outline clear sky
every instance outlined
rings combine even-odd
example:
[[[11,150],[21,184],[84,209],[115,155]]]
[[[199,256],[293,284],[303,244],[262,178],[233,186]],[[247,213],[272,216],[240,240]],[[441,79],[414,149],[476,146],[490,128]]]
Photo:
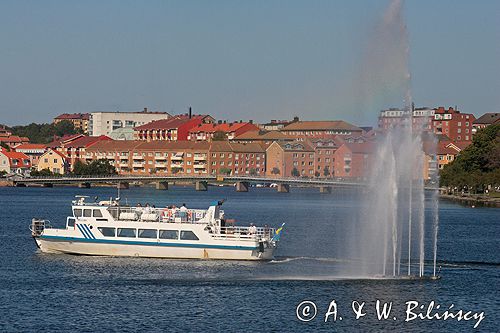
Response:
[[[380,108],[402,106],[404,96],[395,95],[373,100],[368,106],[357,103],[358,90],[356,82],[370,55],[369,44],[377,43],[374,28],[387,9],[389,1],[316,0],[250,1],[225,0],[149,1],[46,1],[0,1],[0,123],[11,125],[50,121],[60,113],[149,109],[174,113],[184,112],[191,105],[195,113],[209,113],[218,119],[267,121],[271,119],[289,119],[294,116],[310,119],[343,119],[359,125],[374,125]],[[460,110],[477,114],[500,111],[500,1],[435,0],[409,0],[404,3],[404,17],[409,35],[412,96],[417,106],[458,106]],[[378,94],[376,82],[373,94]]]

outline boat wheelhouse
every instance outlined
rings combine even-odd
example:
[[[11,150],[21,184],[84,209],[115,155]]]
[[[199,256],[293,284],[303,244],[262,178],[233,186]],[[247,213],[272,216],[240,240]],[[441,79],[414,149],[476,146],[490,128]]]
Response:
[[[233,220],[227,219],[221,207],[223,201],[214,201],[208,209],[193,209],[170,207],[162,208],[148,207],[133,207],[121,205],[118,199],[89,203],[86,196],[77,196],[72,205],[72,216],[67,217],[65,228],[53,228],[48,220],[33,219],[30,229],[38,247],[43,252],[88,255],[151,257],[164,258],[258,260],[271,260],[276,248],[281,229],[251,226],[247,227],[235,226]]]

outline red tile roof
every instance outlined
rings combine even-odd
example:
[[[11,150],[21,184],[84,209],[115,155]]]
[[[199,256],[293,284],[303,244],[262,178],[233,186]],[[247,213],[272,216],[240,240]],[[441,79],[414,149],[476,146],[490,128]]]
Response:
[[[177,116],[167,119],[156,120],[140,126],[134,128],[134,130],[162,130],[177,129],[182,125],[191,121],[196,120],[202,120],[208,116],[204,115],[194,115],[190,118],[186,115],[180,115],[182,116]]]
[[[191,133],[202,132],[213,133],[219,131],[228,133],[236,131],[241,128],[247,125],[251,125],[256,128],[254,129],[258,131],[258,127],[248,122],[240,123],[233,123],[211,124],[200,124],[199,126],[195,127],[190,130]]]
[[[299,131],[297,130],[306,131],[333,130],[339,130],[358,131],[362,132],[362,129],[358,127],[344,121],[297,121],[291,123],[283,128],[282,131]]]
[[[493,124],[500,121],[500,113],[486,113],[474,121],[474,124]]]
[[[25,167],[29,168],[30,166],[30,160],[28,156],[23,153],[19,152],[11,151],[6,151],[2,150],[0,153],[6,156],[9,160],[10,166],[13,167]],[[20,164],[14,165],[13,162],[14,159],[20,160],[21,162]],[[27,163],[24,162],[26,161]]]
[[[56,119],[63,120],[76,119],[89,120],[90,114],[88,113],[75,113],[71,114],[65,113],[53,118]]]
[[[0,137],[0,142],[11,142],[15,143],[20,142],[18,143],[25,142],[29,142],[29,139],[25,137],[21,137],[13,135],[5,137]]]
[[[65,148],[79,148],[88,147],[94,144],[99,141],[106,140],[113,140],[107,136],[103,135],[102,135],[98,137],[86,136],[84,136],[72,141],[69,143],[64,145]]]
[[[36,144],[26,143],[15,147],[14,149],[17,151],[22,150],[27,150],[40,149],[44,149],[47,147],[43,144]]]
[[[50,148],[61,147],[59,146],[64,145],[74,140],[76,140],[80,138],[85,136],[82,134],[74,134],[72,135],[66,135],[55,140],[47,144],[46,146]]]
[[[345,146],[354,154],[370,154],[375,152],[376,147],[374,142],[365,142],[361,143],[345,143]]]

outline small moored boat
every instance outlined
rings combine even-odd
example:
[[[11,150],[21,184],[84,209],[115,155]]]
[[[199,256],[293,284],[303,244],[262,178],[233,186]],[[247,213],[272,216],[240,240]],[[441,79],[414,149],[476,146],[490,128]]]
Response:
[[[162,208],[121,206],[119,199],[89,203],[86,196],[77,196],[72,205],[72,216],[67,217],[65,228],[53,228],[49,220],[33,219],[30,228],[37,245],[42,252],[87,255],[151,257],[164,258],[219,259],[248,260],[271,260],[277,245],[283,225],[279,229],[252,226],[246,227],[234,226],[234,220],[227,219],[221,207],[222,201],[213,202],[207,210],[170,207]]]

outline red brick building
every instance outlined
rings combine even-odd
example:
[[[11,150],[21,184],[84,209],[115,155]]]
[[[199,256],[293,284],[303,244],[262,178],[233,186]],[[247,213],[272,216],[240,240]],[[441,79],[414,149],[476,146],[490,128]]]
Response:
[[[343,178],[362,178],[366,177],[375,149],[375,142],[365,142],[363,143],[344,143],[336,150],[334,155],[335,161],[335,172],[333,176]]]
[[[266,149],[266,175],[276,177],[296,177],[298,176],[311,178],[315,176],[315,151],[313,146],[308,142],[274,142]]]
[[[281,132],[289,136],[302,140],[316,138],[332,138],[337,135],[344,136],[358,136],[363,134],[363,130],[360,128],[344,121],[294,121],[281,129]]]
[[[78,138],[65,143],[61,143],[61,145],[54,148],[59,152],[66,156],[71,170],[73,170],[74,163],[78,160],[82,159],[85,154],[87,148],[100,141],[108,141],[112,139],[104,135],[98,137],[84,136],[78,137]]]
[[[224,133],[227,139],[231,140],[240,135],[247,132],[252,131],[258,131],[259,129],[257,126],[250,122],[237,122],[235,123],[228,123],[208,124],[206,123],[200,124],[189,131],[188,140],[195,141],[212,141],[213,137],[216,132]]]
[[[134,128],[134,137],[136,140],[151,141],[188,141],[189,131],[201,124],[210,124],[214,122],[214,119],[208,115],[196,115],[184,114],[167,119],[157,120]]]
[[[210,157],[209,161],[210,167],[210,174],[214,175],[252,175],[261,176],[265,175],[266,161],[266,153],[262,146],[256,143],[243,144],[241,143],[232,143],[221,141],[213,141],[210,146]]]
[[[476,119],[473,114],[461,113],[451,107],[447,109],[443,107],[435,108],[434,119],[432,123],[433,131],[436,134],[442,134],[448,136],[451,140],[456,142],[465,141],[472,141],[473,129],[473,124]]]

